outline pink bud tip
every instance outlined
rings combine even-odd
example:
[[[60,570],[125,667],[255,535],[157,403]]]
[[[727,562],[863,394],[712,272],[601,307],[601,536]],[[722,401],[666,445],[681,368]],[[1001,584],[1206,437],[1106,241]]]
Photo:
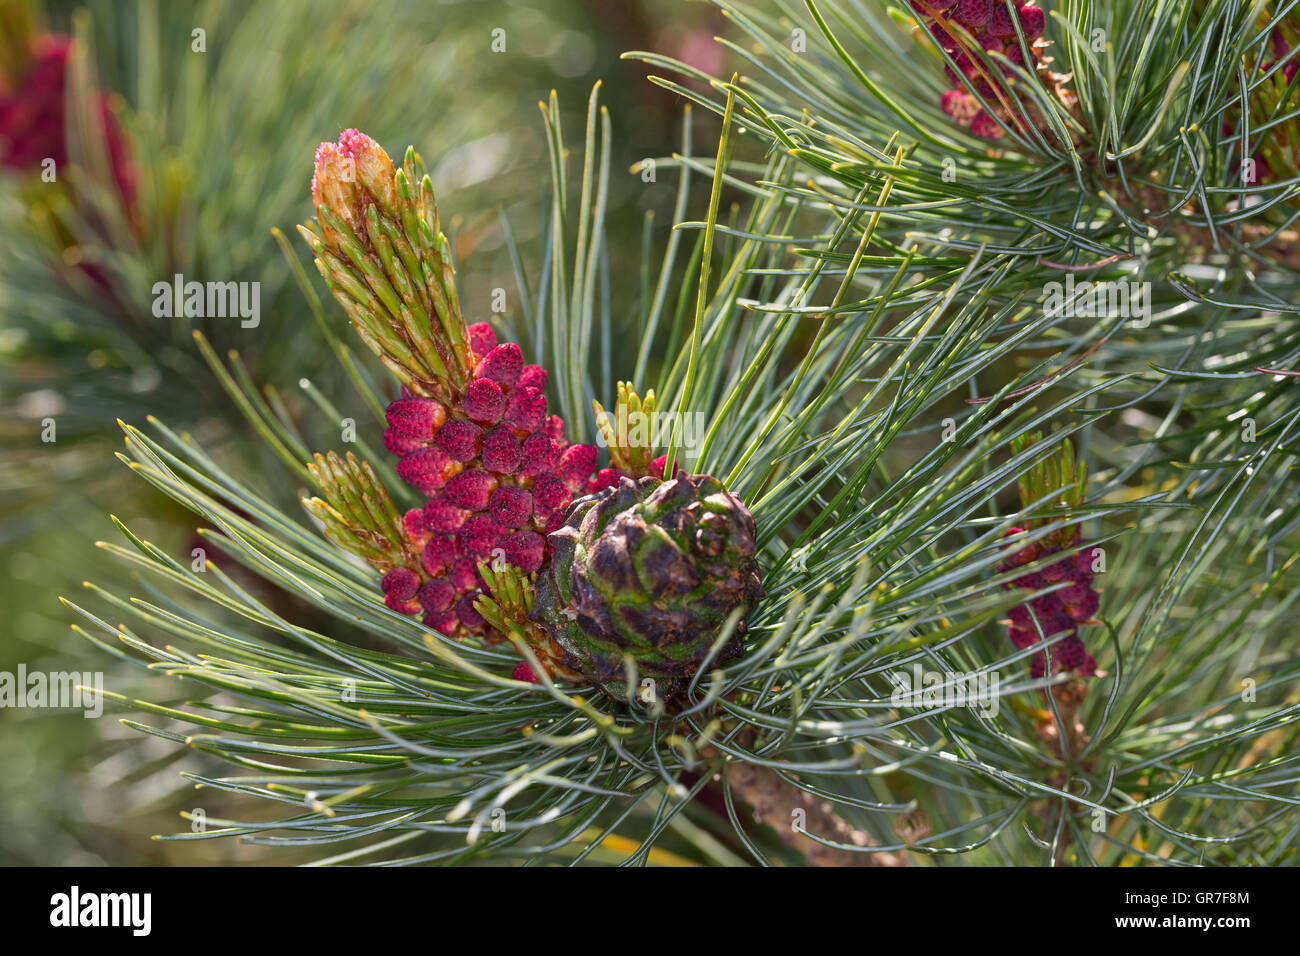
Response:
[[[364,245],[368,243],[365,233],[364,220],[366,210],[372,202],[378,202],[386,210],[394,210],[398,201],[395,179],[396,170],[388,156],[374,140],[356,130],[348,129],[341,134],[336,144],[323,143],[316,152],[312,190],[313,201],[320,215],[322,205],[328,205],[343,222],[347,230]],[[336,251],[340,250],[343,237],[322,221],[322,238]]]
[[[424,519],[427,526],[431,531],[441,533],[452,533],[459,530],[467,516],[467,512],[454,506],[440,496],[430,499],[424,506]]]
[[[436,613],[426,613],[422,620],[425,625],[446,636],[453,636],[459,627],[459,619],[453,607],[445,611]]]
[[[1009,635],[1015,647],[1019,649],[1023,649],[1037,642],[1039,638],[1032,628],[1018,628],[1014,627],[1009,630]]]
[[[407,539],[414,542],[422,539],[429,534],[429,530],[425,524],[423,516],[423,510],[419,508],[414,508],[407,511],[403,516],[403,529]]]
[[[1043,569],[1042,574],[1044,581],[1049,585],[1059,583],[1065,580],[1070,569],[1067,561],[1058,561],[1049,565]]]
[[[989,19],[988,28],[989,33],[1001,37],[1011,37],[1015,35],[1015,28],[1012,16],[1002,2],[999,0],[995,3]]]
[[[940,105],[942,110],[963,126],[969,126],[974,117],[979,113],[981,108],[977,100],[963,90],[947,90],[941,97]]]
[[[649,474],[654,477],[663,478],[667,462],[666,454],[659,456],[653,460],[650,466]]]
[[[382,440],[385,447],[389,452],[400,458],[410,454],[424,447],[424,441],[406,436],[389,426],[382,434]]]
[[[343,131],[340,135],[338,141],[338,149],[340,154],[347,157],[354,157],[360,154],[367,153],[377,148],[377,143],[372,138],[356,129],[351,128]]]
[[[522,529],[507,537],[502,543],[505,553],[506,560],[526,573],[532,573],[539,569],[543,560],[545,549],[545,539],[537,533]]]
[[[1273,55],[1278,58],[1284,56],[1290,49],[1285,37],[1280,29],[1274,28],[1270,35],[1270,43]]]
[[[536,475],[553,467],[555,457],[553,441],[543,433],[538,432],[531,435],[524,440],[521,451],[520,474],[524,476]]]
[[[1054,646],[1052,651],[1054,664],[1057,669],[1067,669],[1076,671],[1079,676],[1090,677],[1095,675],[1096,667],[1095,659],[1089,654],[1080,638],[1076,634],[1063,639]]]
[[[540,391],[544,391],[548,376],[547,372],[541,365],[525,365],[521,372],[517,383],[518,387],[528,387],[535,388]]]
[[[423,549],[421,557],[422,566],[430,577],[437,577],[446,572],[455,559],[453,540],[445,534],[433,535]]]
[[[1028,590],[1038,590],[1046,586],[1046,583],[1041,572],[1035,572],[1015,578],[1013,583],[1018,587]]]
[[[596,446],[584,445],[572,445],[561,454],[555,473],[575,492],[584,491],[591,475],[596,466],[597,452]]]
[[[313,176],[311,182],[311,191],[314,203],[318,205],[325,200],[324,191],[325,184],[330,181],[331,168],[339,156],[336,144],[329,142],[323,142],[318,145],[314,155],[313,166]]]
[[[1086,584],[1074,582],[1059,590],[1055,593],[1067,610],[1070,606],[1079,604],[1085,600],[1090,592],[1090,588]]]
[[[547,411],[547,402],[543,393],[538,389],[531,386],[520,385],[511,391],[506,418],[511,424],[522,430],[531,432],[541,427],[545,420]]]
[[[392,595],[386,595],[384,600],[386,605],[391,609],[399,613],[407,615],[414,615],[420,612],[420,606],[417,600],[412,599],[402,600],[397,598]]]
[[[1065,611],[1059,599],[1055,593],[1034,599],[1032,603],[1034,610],[1042,625],[1046,634],[1053,634],[1074,629],[1074,624]]]
[[[959,45],[955,37],[952,36],[945,27],[937,22],[928,24],[928,30],[939,46],[946,51],[953,52],[957,50]]]
[[[502,425],[489,432],[485,437],[483,442],[482,459],[484,467],[494,473],[505,475],[513,474],[520,466],[522,454],[521,444],[511,428],[507,425]]]
[[[448,466],[452,464],[445,454],[435,448],[424,448],[408,454],[397,464],[397,471],[402,480],[414,487],[426,496],[430,496],[443,485],[449,473]]]
[[[534,502],[534,512],[538,519],[543,522],[551,515],[566,507],[571,499],[570,489],[558,476],[550,472],[544,472],[535,478],[532,491]]]
[[[971,132],[980,138],[992,140],[1001,138],[1005,133],[1002,128],[987,111],[982,110],[971,120]]]
[[[498,384],[490,379],[479,378],[472,382],[467,390],[464,402],[464,409],[468,417],[483,424],[491,425],[500,421],[506,409],[506,398]]]
[[[550,415],[545,422],[545,430],[547,434],[553,441],[565,443],[564,424],[563,420],[557,415]]]
[[[479,595],[475,592],[461,597],[456,604],[456,612],[461,624],[470,630],[475,631],[480,630],[484,624],[483,619],[474,606],[474,601]]]
[[[1084,622],[1092,618],[1099,608],[1099,599],[1098,594],[1090,589],[1086,589],[1083,597],[1076,603],[1064,604],[1065,611],[1072,620],[1078,622]]]
[[[607,467],[599,470],[591,480],[587,489],[588,493],[594,493],[607,488],[615,487],[623,477],[630,477],[627,473],[617,468]]]
[[[515,680],[539,685],[540,681],[527,661],[521,661],[514,669],[511,677]]]
[[[468,462],[477,457],[480,451],[483,429],[473,422],[463,419],[454,419],[441,426],[435,437],[435,444],[452,458],[462,462]]]
[[[399,399],[388,406],[385,412],[390,428],[403,437],[427,441],[431,439],[435,430],[445,422],[447,415],[445,407],[436,400],[412,397]]]
[[[398,567],[385,574],[381,581],[381,587],[386,596],[390,597],[403,602],[408,601],[415,597],[420,583],[417,575],[409,569],[404,567]]]
[[[1018,10],[1021,28],[1028,40],[1032,42],[1042,36],[1045,28],[1045,14],[1043,10],[1029,4],[1024,4]]]
[[[451,607],[456,598],[456,590],[450,582],[442,578],[438,578],[427,582],[418,591],[418,601],[426,614],[434,615],[447,610]]]
[[[466,591],[477,588],[481,585],[475,560],[467,557],[463,557],[456,560],[453,564],[448,576],[454,587],[459,591]]]
[[[497,339],[490,325],[484,321],[470,325],[467,329],[470,350],[478,356],[485,356],[497,345]]]
[[[478,513],[468,517],[455,537],[457,553],[462,557],[477,561],[491,558],[495,549],[499,546],[504,530],[487,513]]]
[[[532,496],[526,489],[510,486],[497,488],[491,495],[489,502],[489,512],[496,522],[505,528],[519,528],[526,524],[532,516],[533,502]]]
[[[958,0],[953,16],[956,21],[973,33],[977,33],[987,25],[994,5],[993,0]]]
[[[987,101],[995,100],[996,94],[992,85],[988,79],[983,75],[979,75],[974,78],[974,85],[977,93]],[[984,137],[988,139],[994,137]]]
[[[497,484],[496,480],[486,472],[478,469],[468,469],[452,477],[445,485],[443,491],[443,498],[455,507],[470,511],[480,511],[486,508],[489,497]]]
[[[515,386],[523,367],[522,351],[516,343],[504,343],[493,348],[480,362],[477,373],[481,378],[487,378],[507,386]]]

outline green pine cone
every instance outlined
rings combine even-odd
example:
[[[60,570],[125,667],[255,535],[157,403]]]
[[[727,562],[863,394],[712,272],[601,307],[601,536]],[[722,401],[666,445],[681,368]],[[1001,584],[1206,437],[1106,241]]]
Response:
[[[623,478],[618,486],[575,501],[566,514],[564,525],[549,536],[553,559],[538,579],[531,620],[542,627],[566,651],[566,663],[617,700],[628,698],[624,654],[635,660],[637,682],[653,678],[658,697],[664,701],[681,691],[707,656],[735,608],[744,608],[732,636],[710,663],[717,666],[740,655],[749,614],[764,595],[757,564],[754,520],[742,502],[712,476],[680,474],[673,480]]]

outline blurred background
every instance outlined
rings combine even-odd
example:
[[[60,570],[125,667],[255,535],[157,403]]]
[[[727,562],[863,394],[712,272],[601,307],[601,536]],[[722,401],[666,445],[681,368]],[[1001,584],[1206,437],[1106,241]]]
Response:
[[[638,271],[617,264],[639,260],[647,221],[659,241],[670,225],[676,175],[647,180],[629,168],[646,157],[669,156],[682,137],[680,103],[644,79],[645,65],[617,59],[626,48],[658,50],[713,72],[722,65],[715,8],[675,0],[343,0],[0,2],[0,403],[0,603],[9,625],[0,633],[0,671],[103,671],[106,691],[157,699],[160,680],[80,639],[58,597],[78,600],[84,578],[142,595],[125,567],[94,549],[95,540],[122,541],[110,513],[186,562],[195,543],[193,518],[133,477],[113,456],[121,437],[116,418],[142,425],[150,413],[197,437],[225,467],[282,501],[297,497],[260,441],[247,441],[247,427],[195,348],[192,331],[200,329],[222,356],[236,349],[251,378],[291,409],[303,401],[297,380],[307,376],[328,396],[343,377],[273,229],[279,229],[312,281],[316,274],[292,226],[310,217],[309,185],[314,147],[352,125],[369,132],[396,158],[412,143],[429,167],[458,260],[467,315],[484,318],[494,288],[507,288],[506,321],[518,299],[503,215],[535,282],[550,168],[539,102],[558,92],[573,180],[578,181],[588,97],[597,79],[613,125],[609,217],[610,301],[632,301]],[[131,729],[110,700],[97,720],[71,710],[0,707],[0,864],[169,865],[265,861],[266,850],[222,841],[153,841],[151,835],[189,829],[177,814],[201,805],[210,818],[221,817],[221,800],[185,784],[178,772],[209,770],[201,754]],[[238,318],[190,319],[154,315],[153,284],[180,274],[187,280],[260,283],[260,322],[246,329]],[[327,301],[326,314],[342,330],[342,313]]]

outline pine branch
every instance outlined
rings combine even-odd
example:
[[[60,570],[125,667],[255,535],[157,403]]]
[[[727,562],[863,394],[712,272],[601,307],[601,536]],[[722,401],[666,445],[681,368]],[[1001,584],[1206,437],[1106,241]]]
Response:
[[[78,606],[88,637],[150,661],[156,670],[247,698],[247,711],[167,710],[166,717],[199,731],[147,728],[242,768],[207,785],[280,803],[280,820],[225,825],[219,834],[311,846],[346,844],[336,861],[457,863],[476,855],[581,862],[612,837],[636,836],[627,863],[644,862],[676,818],[716,826],[697,800],[725,762],[728,848],[767,862],[797,848],[811,860],[936,862],[959,851],[982,863],[1281,862],[1295,830],[1294,750],[1300,706],[1287,689],[1300,672],[1286,649],[1297,517],[1289,459],[1296,421],[1286,375],[1266,388],[1232,351],[1252,334],[1237,302],[1200,303],[1177,278],[1161,284],[1157,324],[1147,333],[1118,316],[1071,315],[1080,295],[1046,309],[1035,299],[1046,276],[1126,277],[1140,255],[1148,268],[1192,260],[1178,231],[1146,228],[1095,176],[1052,108],[1037,98],[1047,126],[990,156],[931,101],[937,78],[884,77],[878,64],[928,50],[873,15],[856,21],[828,2],[807,22],[827,43],[801,58],[785,45],[779,17],[726,7],[759,47],[750,76],[682,94],[734,119],[768,151],[765,160],[727,159],[725,123],[717,159],[684,152],[672,164],[713,186],[706,221],[677,223],[656,284],[648,266],[639,287],[654,291],[636,368],[654,369],[655,409],[704,419],[696,466],[721,476],[752,513],[764,591],[735,658],[718,655],[737,636],[733,619],[674,700],[621,698],[566,687],[507,612],[527,605],[522,581],[494,576],[483,606],[517,640],[455,639],[383,604],[367,569],[219,467],[190,439],[125,429],[132,470],[208,522],[230,558],[329,618],[328,628],[305,627],[219,567],[195,573],[132,533],[114,552],[166,583],[146,601],[95,593],[148,634]],[[1235,6],[1210,2],[1197,25],[1165,4],[1139,9],[1181,19],[1130,52],[1145,59],[1131,96],[1110,100],[1104,138],[1095,124],[1115,77],[1076,64],[1082,124],[1120,182],[1154,156],[1176,169],[1163,186],[1220,198],[1196,141],[1142,135],[1199,109],[1183,92],[1226,90],[1246,41]],[[551,231],[530,313],[557,358],[556,394],[570,416],[596,396],[587,358],[599,317],[600,185],[609,151],[593,97],[577,219],[569,217],[557,105],[546,107],[554,173]],[[365,313],[352,316],[418,388],[454,371],[455,358],[392,332],[424,307],[432,323],[439,310],[326,234],[348,223],[323,216],[327,274]],[[1214,403],[1226,375],[1268,419],[1257,445],[1244,452]],[[1083,535],[1106,555],[1093,609],[1051,570],[1083,553]],[[1178,68],[1184,54],[1211,50],[1209,25],[1238,30],[1220,77]],[[1290,276],[1214,279],[1217,296],[1268,288],[1285,295]],[[949,150],[975,182],[944,180],[940,159]],[[246,406],[282,445],[276,407]],[[754,831],[734,799],[750,802],[777,832]],[[745,196],[744,214],[723,222],[723,192]],[[1086,57],[1078,39],[1056,34],[1056,55]],[[675,238],[694,229],[700,238],[684,268]],[[389,236],[367,211],[363,228],[377,250]],[[361,523],[332,503],[336,537]],[[783,826],[795,808],[806,809],[805,836]],[[538,684],[511,679],[523,653]],[[1240,210],[1198,224],[1237,227]],[[346,288],[359,269],[370,290]],[[1266,347],[1289,348],[1285,327]]]

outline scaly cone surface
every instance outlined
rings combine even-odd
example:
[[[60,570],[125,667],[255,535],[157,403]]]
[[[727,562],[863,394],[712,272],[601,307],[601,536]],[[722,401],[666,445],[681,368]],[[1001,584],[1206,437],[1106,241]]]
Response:
[[[667,483],[649,475],[638,480],[623,477],[616,486],[576,502],[566,515],[563,527],[549,536],[554,556],[538,579],[531,619],[566,651],[564,664],[616,699],[627,699],[631,691],[627,659],[634,663],[637,684],[646,679],[655,681],[655,694],[661,701],[675,696],[706,661],[718,667],[740,655],[749,615],[764,594],[756,561],[755,526],[748,509],[714,477],[681,473]],[[725,635],[733,612],[739,612],[728,638],[710,660],[716,642]]]
[[[388,605],[404,614],[421,615],[425,624],[450,637],[478,633],[500,638],[475,607],[485,587],[479,562],[504,562],[530,574],[540,569],[547,553],[546,533],[559,527],[571,499],[607,486],[610,476],[596,477],[597,448],[567,443],[562,419],[548,413],[544,390],[548,373],[538,365],[526,365],[518,344],[500,343],[487,323],[466,324],[460,310],[447,238],[441,233],[430,180],[419,172],[417,155],[409,148],[400,171],[374,139],[349,129],[334,143],[323,143],[317,151],[312,190],[319,232],[299,227],[317,255],[317,267],[363,339],[403,384],[402,395],[386,409],[385,447],[398,457],[397,474],[428,499],[423,507],[408,511],[401,521],[405,547],[419,555],[418,564],[387,572],[382,583]]]

